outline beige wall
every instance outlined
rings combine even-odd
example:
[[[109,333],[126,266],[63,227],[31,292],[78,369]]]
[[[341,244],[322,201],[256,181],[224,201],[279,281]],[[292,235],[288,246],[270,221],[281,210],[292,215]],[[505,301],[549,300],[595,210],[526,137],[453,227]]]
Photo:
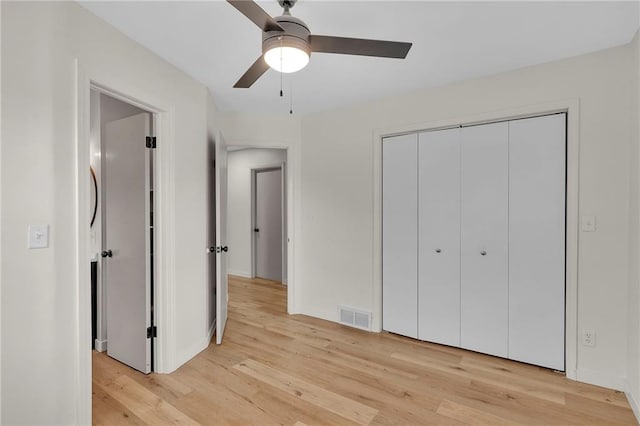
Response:
[[[300,226],[303,232],[298,241],[297,265],[301,312],[336,321],[339,303],[374,311],[373,236],[373,136],[376,131],[419,123],[455,119],[550,102],[578,99],[580,106],[579,203],[580,215],[597,215],[598,231],[579,234],[578,329],[590,328],[597,333],[597,347],[578,346],[578,375],[582,380],[619,388],[623,387],[626,373],[627,327],[630,143],[634,137],[632,130],[637,117],[633,112],[633,50],[629,45],[587,55],[347,108],[307,115],[302,120],[301,165],[301,199]]]
[[[151,99],[171,112],[170,134],[165,134],[165,141],[175,140],[171,179],[165,182],[174,194],[174,202],[169,215],[174,221],[167,226],[178,229],[171,250],[173,269],[170,278],[179,283],[169,301],[175,309],[176,321],[158,333],[174,332],[171,347],[167,349],[166,369],[176,368],[180,360],[191,356],[205,345],[210,321],[207,310],[206,248],[206,167],[207,89],[115,30],[74,2],[2,2],[2,161],[1,165],[2,235],[2,306],[2,424],[87,424],[90,393],[82,393],[82,386],[90,385],[90,375],[78,369],[83,363],[76,350],[79,339],[77,326],[79,307],[75,274],[77,255],[75,213],[76,181],[76,95],[75,58],[86,72],[133,97]],[[50,248],[37,250],[26,250],[26,230],[29,223],[48,223],[50,227]]]

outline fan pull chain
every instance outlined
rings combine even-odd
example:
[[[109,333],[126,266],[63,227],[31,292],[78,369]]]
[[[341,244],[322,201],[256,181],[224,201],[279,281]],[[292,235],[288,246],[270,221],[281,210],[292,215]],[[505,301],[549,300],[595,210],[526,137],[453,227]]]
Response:
[[[280,37],[280,68],[282,71],[283,67],[283,63],[282,44],[282,37]],[[283,73],[284,72],[280,71],[280,97],[283,97]]]
[[[293,113],[293,79],[294,78],[290,77],[290,115],[294,114]]]

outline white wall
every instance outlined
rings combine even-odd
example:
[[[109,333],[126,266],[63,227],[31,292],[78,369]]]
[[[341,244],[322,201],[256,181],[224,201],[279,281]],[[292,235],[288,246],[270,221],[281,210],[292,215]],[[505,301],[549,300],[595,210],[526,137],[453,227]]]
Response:
[[[229,242],[228,273],[251,278],[251,242],[253,235],[251,224],[251,170],[258,168],[280,164],[286,160],[286,151],[279,149],[245,149],[228,153],[228,236]]]
[[[580,108],[579,206],[581,214],[597,215],[598,232],[579,234],[578,329],[589,328],[597,333],[597,347],[578,346],[578,377],[582,380],[622,388],[626,374],[628,270],[629,192],[629,148],[637,115],[632,114],[633,53],[630,45],[587,55],[347,108],[308,115],[302,119],[300,226],[303,232],[297,254],[300,290],[299,312],[337,321],[337,305],[343,304],[367,310],[374,310],[373,261],[373,135],[375,131],[419,123],[466,117],[531,105],[579,98]]]
[[[630,177],[630,212],[629,217],[630,221],[629,232],[630,237],[629,252],[630,259],[629,264],[628,321],[627,381],[626,392],[629,400],[640,422],[640,169],[640,31],[636,34],[632,44],[634,51],[635,95],[635,101],[632,112],[635,116],[634,137],[631,142],[629,155],[631,172]]]
[[[2,165],[2,272],[2,424],[76,424],[89,422],[90,392],[82,393],[81,388],[90,389],[90,376],[79,370],[83,358],[77,352],[79,338],[77,326],[79,307],[75,272],[77,267],[76,196],[76,99],[75,58],[89,76],[114,89],[165,107],[171,118],[164,140],[175,141],[170,180],[165,182],[174,197],[167,233],[175,232],[174,244],[169,248],[173,269],[168,272],[176,291],[169,300],[177,318],[176,324],[167,324],[158,333],[172,333],[165,367],[169,370],[177,367],[179,360],[194,354],[205,344],[209,325],[207,316],[205,252],[207,92],[205,87],[132,41],[73,2],[2,2]],[[29,223],[50,223],[50,245],[48,249],[26,250],[25,233]]]

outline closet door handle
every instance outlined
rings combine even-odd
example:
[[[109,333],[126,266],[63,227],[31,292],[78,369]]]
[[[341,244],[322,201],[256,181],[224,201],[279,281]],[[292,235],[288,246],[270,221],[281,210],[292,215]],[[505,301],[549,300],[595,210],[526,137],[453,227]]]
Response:
[[[102,258],[111,257],[113,256],[113,253],[111,249],[104,251],[101,254]]]
[[[442,250],[438,248],[438,249],[435,250],[436,253],[441,253]]]
[[[483,250],[479,253],[483,256],[484,256],[488,253],[484,250]]]

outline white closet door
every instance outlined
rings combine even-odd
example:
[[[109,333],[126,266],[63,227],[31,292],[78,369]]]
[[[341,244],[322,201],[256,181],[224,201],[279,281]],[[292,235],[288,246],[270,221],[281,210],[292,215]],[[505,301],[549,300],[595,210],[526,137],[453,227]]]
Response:
[[[383,162],[383,272],[383,328],[388,331],[415,338],[417,337],[417,192],[417,134],[384,138],[382,146]]]
[[[453,346],[460,346],[460,145],[460,129],[437,131],[419,133],[419,240],[418,335],[420,339]]]
[[[467,349],[499,356],[506,357],[508,352],[508,157],[508,122],[461,128],[462,154],[462,186],[461,231],[461,346]]]
[[[510,173],[509,218],[509,358],[564,371],[565,299],[565,168],[565,114],[546,116],[509,122],[509,158]]]

